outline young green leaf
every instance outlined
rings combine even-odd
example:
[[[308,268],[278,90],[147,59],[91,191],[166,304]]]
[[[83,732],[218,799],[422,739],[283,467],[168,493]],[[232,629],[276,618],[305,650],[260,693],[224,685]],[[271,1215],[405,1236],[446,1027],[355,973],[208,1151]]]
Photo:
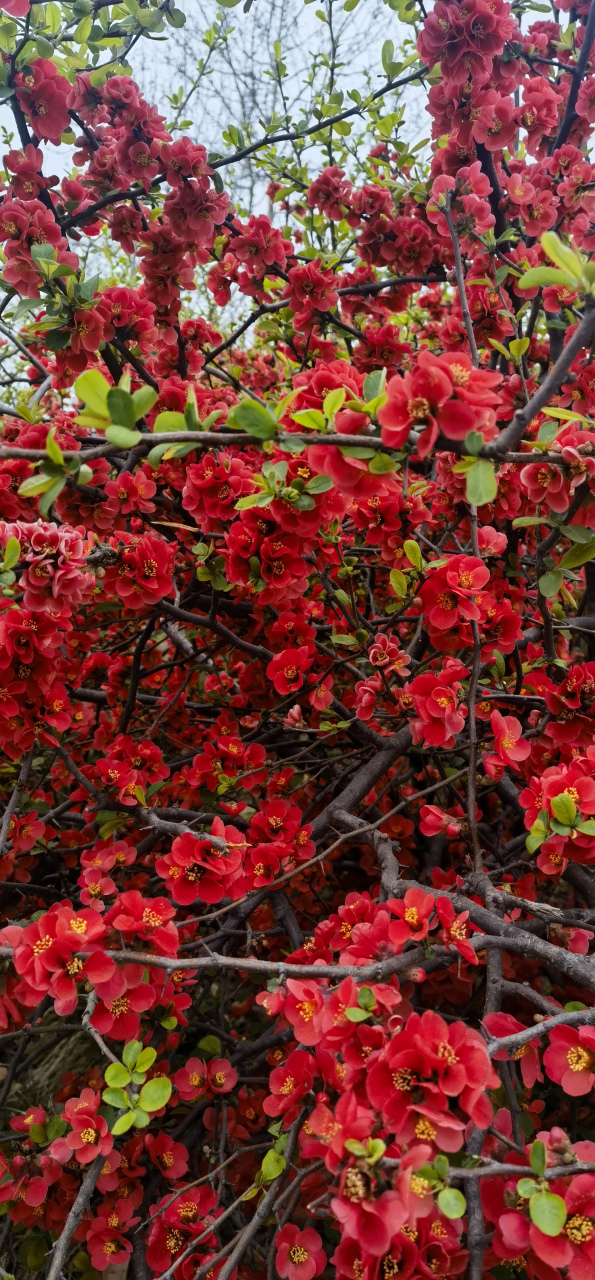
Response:
[[[403,544],[403,549],[411,565],[419,571],[422,567],[422,554],[418,543],[413,539],[406,539]]]
[[[530,1162],[532,1170],[538,1177],[542,1177],[545,1171],[547,1163],[547,1154],[545,1145],[542,1140],[537,1140],[531,1144],[530,1153]]]
[[[258,439],[266,440],[274,438],[277,428],[277,423],[266,407],[251,399],[245,399],[231,409],[227,419],[227,427],[244,431]],[[320,416],[324,426],[324,417]]]
[[[574,800],[567,790],[551,798],[550,802],[552,811],[556,819],[561,823],[571,827],[575,821],[577,810]]]
[[[161,1109],[168,1101],[172,1092],[172,1085],[170,1079],[165,1076],[156,1076],[144,1085],[139,1097],[139,1106],[149,1112],[153,1112]]]
[[[489,460],[478,458],[467,472],[466,485],[466,500],[477,507],[482,506],[491,502],[497,497],[498,484],[493,464]]]
[[[106,428],[105,435],[108,442],[122,448],[129,449],[135,446],[141,439],[141,433],[136,430],[132,430],[124,426],[116,425],[111,425]]]
[[[551,1237],[557,1237],[562,1231],[566,1222],[567,1212],[565,1202],[559,1195],[551,1193],[547,1190],[540,1190],[531,1196],[529,1202],[529,1211],[532,1222],[544,1234]]]
[[[76,394],[92,412],[100,417],[108,418],[107,397],[111,389],[109,383],[99,370],[91,369],[79,376],[75,381],[74,388]]]
[[[102,1096],[103,1102],[119,1110],[128,1108],[130,1105],[126,1094],[123,1089],[117,1088],[109,1088],[103,1091]]]
[[[262,1175],[265,1182],[271,1182],[284,1171],[286,1164],[285,1158],[279,1153],[272,1148],[266,1154],[263,1160],[261,1168]]]
[[[125,1044],[122,1054],[123,1061],[126,1067],[130,1070],[135,1066],[137,1059],[143,1048],[141,1041],[133,1040]],[[121,1085],[129,1081],[116,1080],[107,1075],[116,1069],[116,1064],[109,1066],[104,1074],[107,1083]]]
[[[2,571],[5,572],[12,569],[18,562],[20,557],[21,547],[20,543],[16,537],[10,536],[6,543],[2,565]]]
[[[134,404],[132,396],[126,391],[119,387],[110,389],[107,396],[107,406],[113,423],[129,429],[134,429],[136,418]]]
[[[463,1217],[466,1212],[466,1200],[464,1195],[457,1189],[453,1187],[448,1187],[440,1191],[437,1198],[438,1207],[445,1216],[450,1219],[459,1219]]]
[[[563,573],[559,570],[553,570],[541,576],[538,583],[540,592],[544,598],[553,598],[559,591],[563,581]]]
[[[110,1063],[104,1073],[104,1078],[107,1085],[116,1088],[121,1088],[130,1082],[130,1073],[126,1066],[119,1063]],[[124,1055],[130,1046],[128,1044],[124,1050]]]

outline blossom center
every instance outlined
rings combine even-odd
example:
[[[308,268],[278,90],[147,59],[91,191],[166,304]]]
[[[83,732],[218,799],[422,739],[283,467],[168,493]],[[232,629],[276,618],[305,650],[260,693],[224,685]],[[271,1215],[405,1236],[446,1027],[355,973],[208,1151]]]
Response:
[[[437,1133],[437,1129],[428,1118],[421,1116],[415,1127],[415,1133],[417,1138],[424,1141],[433,1141]]]
[[[430,411],[430,405],[427,399],[423,397],[414,397],[409,400],[407,405],[408,415],[415,421],[422,421],[426,419]]]
[[[297,1004],[297,1010],[304,1022],[309,1022],[315,1013],[316,1007],[315,1003],[310,1001],[302,1001]]]
[[[308,1258],[308,1251],[299,1245],[293,1245],[289,1251],[289,1259],[294,1264],[298,1264],[306,1262]]]
[[[566,1224],[566,1234],[571,1242],[577,1244],[582,1244],[588,1242],[591,1238],[593,1234],[593,1224],[590,1219],[580,1215],[574,1215]]]
[[[590,1052],[581,1046],[574,1046],[567,1051],[567,1060],[570,1070],[574,1072],[585,1071],[591,1070],[594,1062],[594,1055]]]

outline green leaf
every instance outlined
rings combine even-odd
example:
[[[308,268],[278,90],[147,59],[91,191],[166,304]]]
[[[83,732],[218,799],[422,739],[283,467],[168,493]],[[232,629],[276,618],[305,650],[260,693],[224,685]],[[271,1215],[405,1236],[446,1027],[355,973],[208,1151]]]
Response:
[[[42,474],[29,477],[23,481],[18,490],[19,494],[29,497],[36,496],[43,493],[51,487],[54,483],[54,478],[46,476]]]
[[[375,454],[375,450],[368,447],[346,446],[338,446],[342,455],[348,457],[364,460],[371,460]]]
[[[574,277],[570,277],[566,272],[553,268],[542,266],[541,267],[531,268],[521,276],[517,283],[517,287],[521,289],[526,289],[559,284],[568,287],[572,286],[575,282]]]
[[[407,594],[407,580],[404,575],[400,570],[394,569],[390,571],[390,584],[397,598],[404,599]]]
[[[39,511],[41,516],[45,517],[48,513],[53,502],[66,485],[66,476],[54,480],[49,487],[45,489],[39,504]]]
[[[151,1116],[143,1109],[139,1106],[137,1106],[132,1113],[134,1127],[139,1128],[147,1127],[151,1121]]]
[[[539,582],[539,590],[544,598],[553,598],[559,591],[563,581],[563,575],[561,571],[557,569],[548,572],[540,577]]]
[[[285,1170],[286,1164],[285,1158],[273,1148],[266,1153],[261,1168],[262,1175],[265,1182],[271,1182]]]
[[[516,1188],[518,1195],[524,1198],[528,1198],[540,1189],[534,1179],[526,1177],[519,1180]]]
[[[268,505],[274,500],[274,493],[255,493],[247,495],[243,498],[239,499],[234,505],[234,509],[239,510],[245,510],[256,506],[261,507]]]
[[[356,641],[355,636],[348,634],[331,634],[331,641],[336,645],[343,645],[347,647],[352,647],[356,646],[358,642]]]
[[[107,406],[113,423],[127,428],[131,430],[134,429],[136,419],[133,399],[129,393],[117,387],[109,390],[107,397]]]
[[[386,369],[384,369],[374,371],[366,375],[363,385],[363,400],[367,403],[375,399],[382,394],[385,388],[386,380]]]
[[[366,1148],[358,1139],[347,1139],[344,1144],[346,1149],[352,1154],[360,1158],[366,1157]]]
[[[130,1082],[130,1073],[125,1066],[120,1063],[110,1063],[104,1073],[104,1078],[107,1085],[114,1088],[121,1088]],[[124,1055],[130,1046],[127,1045],[124,1051]]]
[[[156,402],[158,398],[158,392],[151,387],[145,384],[132,394],[132,398],[134,409],[134,419],[135,421],[144,416],[149,412]]]
[[[141,433],[136,430],[132,430],[124,426],[116,425],[112,425],[106,428],[105,436],[108,442],[122,448],[128,449],[134,447],[141,439]]]
[[[358,1006],[363,1009],[369,1012],[374,1010],[376,1006],[376,998],[371,988],[366,986],[361,986],[358,991]]]
[[[5,548],[2,566],[3,572],[10,570],[17,564],[20,556],[21,546],[17,538],[12,536],[8,538]]]
[[[548,524],[549,522],[544,518],[540,516],[526,516],[513,519],[512,524],[512,528],[523,528],[536,527],[542,524]]]
[[[502,355],[504,356],[507,361],[510,359],[510,352],[502,343],[495,339],[490,339],[490,345],[495,349]]]
[[[466,435],[464,445],[465,450],[469,455],[478,456],[485,442],[485,438],[482,432],[473,430]]]
[[[566,568],[570,569],[580,567],[595,558],[595,538],[591,538],[589,542],[577,545],[571,548],[564,554],[559,562],[560,568]]]
[[[40,1124],[32,1124],[27,1131],[30,1138],[34,1143],[39,1144],[45,1143],[47,1140],[47,1132],[45,1126]]]
[[[585,822],[578,824],[576,828],[581,834],[591,835],[595,835],[595,820],[590,819]]]
[[[61,1116],[53,1115],[47,1120],[45,1126],[47,1134],[48,1140],[51,1141],[60,1136],[65,1132],[68,1126],[67,1122]]]
[[[158,468],[165,453],[168,452],[168,445],[164,443],[152,448],[147,455],[147,460],[151,467]]]
[[[61,450],[55,439],[55,430],[52,426],[48,434],[46,442],[46,451],[51,461],[60,466],[64,465],[64,458]]]
[[[324,416],[319,410],[312,409],[299,411],[291,414],[292,421],[305,428],[317,431],[324,430],[326,424]]]
[[[350,1022],[355,1023],[364,1022],[370,1015],[368,1010],[358,1007],[350,1007],[345,1010],[345,1016]]]
[[[494,467],[492,463],[486,459],[477,459],[467,473],[466,484],[466,498],[468,502],[478,507],[482,506],[493,501],[497,497],[498,485]]]
[[[567,273],[576,281],[580,280],[582,273],[582,263],[580,257],[560,240],[554,231],[545,231],[541,237],[541,246],[547,255],[562,271]]]
[[[567,1215],[565,1202],[561,1197],[546,1190],[542,1190],[531,1196],[529,1202],[529,1212],[532,1221],[543,1234],[552,1237],[558,1236],[563,1230]]]
[[[274,438],[277,428],[277,424],[274,418],[265,407],[255,401],[247,398],[231,409],[227,421],[227,425],[235,429],[239,429],[248,433],[258,439],[266,440]]]
[[[143,1073],[149,1070],[155,1061],[157,1055],[155,1049],[147,1047],[140,1053],[135,1063],[135,1071],[138,1072]]]
[[[542,1177],[545,1171],[547,1163],[547,1156],[545,1144],[541,1140],[537,1140],[531,1144],[530,1153],[530,1162],[532,1170],[538,1177]]]
[[[386,1144],[379,1138],[369,1138],[365,1155],[366,1160],[369,1165],[374,1165],[383,1157],[386,1151]]]
[[[308,494],[317,494],[329,491],[334,487],[334,482],[330,476],[322,475],[314,475],[307,483],[305,487]]]
[[[126,1068],[132,1070],[136,1063],[137,1059],[143,1048],[141,1041],[133,1040],[124,1045],[122,1056]],[[128,1074],[128,1080],[118,1079],[119,1080],[112,1079],[109,1073],[116,1069],[115,1065],[109,1067],[104,1074],[107,1083],[121,1085],[127,1083],[130,1078]]]
[[[154,1112],[161,1109],[168,1102],[172,1092],[172,1084],[170,1079],[165,1076],[156,1076],[155,1078],[147,1082],[141,1091],[139,1098],[139,1106],[149,1112]]]
[[[346,392],[345,388],[341,387],[328,392],[323,401],[323,411],[325,416],[330,419],[334,414],[340,410],[346,398]]]
[[[511,340],[509,345],[511,353],[515,359],[519,360],[522,355],[526,352],[530,344],[530,340],[527,336],[522,338]]]
[[[411,565],[419,571],[422,567],[423,560],[421,551],[418,543],[413,539],[406,539],[403,545],[403,549]]]
[[[173,411],[165,411],[157,415],[152,428],[153,432],[158,434],[176,431],[187,431],[187,426],[184,414]]]
[[[459,1219],[463,1217],[466,1212],[466,1200],[464,1195],[460,1191],[453,1187],[448,1187],[439,1192],[437,1199],[438,1207],[445,1217],[452,1219]]]
[[[381,451],[377,451],[371,459],[369,463],[369,468],[370,473],[379,475],[386,474],[396,471],[398,465],[396,460],[389,455]]]
[[[32,259],[36,265],[53,262],[55,261],[55,250],[53,246],[47,243],[34,243],[30,250]]]
[[[560,532],[574,542],[585,545],[593,541],[593,531],[580,525],[560,525]]]
[[[80,375],[74,384],[74,390],[79,399],[85,403],[93,413],[100,417],[108,418],[107,403],[107,396],[111,388],[105,377],[97,369],[91,369]]]
[[[111,1131],[113,1135],[118,1135],[126,1132],[135,1124],[135,1112],[131,1111],[128,1112],[116,1119],[112,1128]]]
[[[221,1056],[222,1048],[221,1040],[215,1035],[209,1034],[201,1038],[197,1045],[198,1049],[207,1054],[214,1057]]]
[[[565,791],[551,798],[550,805],[555,817],[560,823],[572,827],[576,817],[577,810],[575,802],[569,792]]]
[[[438,1176],[442,1179],[446,1179],[450,1166],[449,1158],[443,1154],[439,1154],[434,1161],[434,1167]]]
[[[351,609],[351,601],[348,595],[342,588],[338,588],[335,592],[335,599],[345,606],[349,609]],[[367,631],[366,633],[366,639],[367,637]]]
[[[108,1088],[102,1092],[102,1100],[108,1105],[113,1107],[118,1110],[129,1108],[130,1104],[126,1094],[123,1089],[117,1088]]]
[[[32,1272],[37,1272],[44,1266],[48,1250],[48,1244],[46,1239],[42,1237],[37,1237],[32,1240],[28,1237],[25,1241],[26,1252],[24,1260],[26,1268]]]

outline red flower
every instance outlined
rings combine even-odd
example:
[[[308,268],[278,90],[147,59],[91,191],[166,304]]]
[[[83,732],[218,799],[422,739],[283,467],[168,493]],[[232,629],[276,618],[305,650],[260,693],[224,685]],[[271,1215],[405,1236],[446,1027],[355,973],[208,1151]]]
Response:
[[[513,768],[518,769],[517,762],[526,759],[531,753],[531,744],[522,738],[522,727],[519,720],[513,716],[502,716],[496,709],[491,716],[491,726],[495,736],[495,746],[499,759]]]
[[[392,899],[386,904],[397,919],[390,927],[390,937],[394,945],[402,947],[408,940],[419,941],[428,935],[429,927],[429,922],[434,910],[434,895],[420,888],[414,888],[407,890],[402,900]]]
[[[320,987],[315,981],[287,979],[287,993],[283,1011],[286,1019],[293,1027],[296,1038],[300,1043],[310,1046],[318,1043],[323,1035],[323,1017],[324,1003]]]
[[[313,323],[316,311],[326,312],[338,304],[338,294],[336,290],[336,280],[332,270],[321,268],[319,260],[314,260],[306,265],[293,267],[288,274],[288,282],[284,294],[288,301],[289,307],[296,313],[294,325],[302,331]]]
[[[144,1141],[151,1161],[166,1179],[177,1180],[184,1177],[188,1171],[189,1155],[187,1148],[181,1143],[175,1142],[165,1131],[160,1131],[158,1135],[146,1134]]]
[[[300,1100],[311,1090],[315,1069],[314,1057],[302,1050],[294,1050],[282,1065],[273,1069],[269,1077],[270,1095],[264,1099],[263,1108],[266,1115],[273,1117],[284,1115],[284,1127],[289,1127],[298,1114]]]
[[[536,1081],[543,1082],[539,1058],[539,1039],[537,1038],[522,1045],[510,1054],[512,1059],[520,1061],[520,1067],[523,1083],[527,1089],[532,1088]],[[499,1038],[526,1030],[525,1026],[511,1015],[503,1013],[495,1013],[484,1016],[483,1023],[490,1036]],[[493,1055],[495,1061],[507,1060],[510,1052],[505,1049],[497,1052]]]
[[[554,1028],[549,1034],[550,1043],[544,1054],[543,1063],[548,1077],[562,1086],[563,1092],[574,1098],[588,1094],[595,1085],[595,1028],[587,1026],[574,1027],[560,1026]]]
[[[441,934],[444,945],[449,946],[454,946],[466,961],[474,965],[478,964],[477,954],[467,941],[470,931],[468,922],[469,912],[465,911],[457,915],[452,902],[449,898],[439,897],[436,902],[436,912],[442,926]]]
[[[156,1001],[156,993],[151,984],[143,981],[140,966],[134,965],[126,965],[118,969],[118,976],[120,980],[121,992],[112,999],[106,1000],[102,999],[93,1012],[91,1022],[101,1034],[118,1040],[129,1041],[138,1035],[140,1024],[139,1014],[151,1008]]]
[[[191,1101],[207,1090],[207,1067],[204,1061],[192,1057],[186,1063],[184,1067],[177,1071],[173,1078],[173,1083],[183,1101]]]
[[[282,695],[297,691],[303,685],[303,676],[313,662],[313,656],[308,646],[301,646],[297,649],[287,649],[275,655],[266,668],[266,675],[273,684],[276,691]]]
[[[311,1280],[322,1272],[327,1262],[320,1235],[311,1227],[301,1231],[298,1227],[288,1223],[276,1235],[276,1256],[275,1265],[279,1275],[290,1280]]]
[[[212,1092],[219,1094],[228,1093],[233,1089],[237,1080],[237,1072],[226,1059],[214,1059],[209,1062],[207,1070],[207,1083]]]

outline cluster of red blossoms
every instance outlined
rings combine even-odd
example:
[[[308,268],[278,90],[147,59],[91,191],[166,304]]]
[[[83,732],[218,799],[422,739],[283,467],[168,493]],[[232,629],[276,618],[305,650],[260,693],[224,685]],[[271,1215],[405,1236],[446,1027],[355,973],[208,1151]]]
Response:
[[[406,146],[404,117],[382,95],[343,99],[327,59],[315,62],[316,113],[285,140],[268,129],[230,155],[211,155],[147,102],[126,69],[126,49],[182,19],[173,5],[81,8],[4,0],[2,92],[21,146],[7,144],[0,194],[3,289],[0,424],[0,1101],[0,1274],[90,1280],[115,1264],[135,1280],[313,1280],[324,1273],[340,1280],[590,1280],[595,1268],[594,1019],[595,791],[595,174],[589,143],[595,120],[595,0],[568,1],[534,21],[502,0],[437,0],[430,12],[413,7],[416,50],[402,70],[424,95],[433,126],[430,154]],[[225,188],[225,172],[249,151],[267,177],[268,214],[238,208]],[[49,176],[46,146],[71,143],[69,177]],[[389,40],[382,61],[393,81],[400,77]]]

